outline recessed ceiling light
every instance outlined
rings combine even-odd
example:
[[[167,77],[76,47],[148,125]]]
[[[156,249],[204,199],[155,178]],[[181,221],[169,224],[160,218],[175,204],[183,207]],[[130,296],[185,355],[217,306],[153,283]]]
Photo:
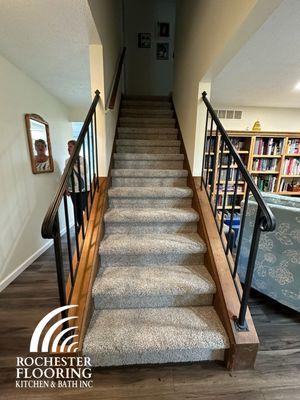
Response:
[[[293,89],[298,90],[300,91],[300,80],[295,86],[296,87]]]

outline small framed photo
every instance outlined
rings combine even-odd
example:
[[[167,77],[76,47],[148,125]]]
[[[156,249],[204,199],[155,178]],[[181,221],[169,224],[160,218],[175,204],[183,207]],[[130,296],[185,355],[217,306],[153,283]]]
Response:
[[[157,36],[161,38],[169,38],[170,36],[170,24],[166,22],[159,22],[157,23],[158,27]]]
[[[157,60],[169,60],[169,43],[157,43],[156,52],[156,56]]]
[[[151,33],[138,33],[138,48],[151,48]]]

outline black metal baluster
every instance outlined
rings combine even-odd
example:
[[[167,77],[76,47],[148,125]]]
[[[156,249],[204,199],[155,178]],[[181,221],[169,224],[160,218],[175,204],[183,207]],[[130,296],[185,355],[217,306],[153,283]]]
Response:
[[[83,156],[84,170],[84,174],[85,190],[86,208],[87,221],[88,219],[89,221],[89,211],[88,196],[88,192],[87,187],[88,183],[87,176],[86,157],[85,143],[85,139],[84,137],[83,144]]]
[[[85,235],[84,214],[83,200],[82,195],[83,195],[82,190],[82,183],[81,179],[82,179],[81,175],[80,160],[80,156],[78,156],[77,160],[77,164],[78,172],[77,170],[78,175],[78,179],[79,193],[79,203],[80,209],[79,211],[80,215],[79,228],[81,228],[82,232],[82,238],[84,241]]]
[[[218,208],[219,194],[221,177],[222,169],[222,163],[224,148],[224,141],[222,135],[221,138],[221,143],[220,147],[221,149],[220,156],[218,162],[219,170],[218,177],[218,181],[216,194],[215,205],[214,215],[216,218]]]
[[[230,217],[229,230],[227,244],[225,253],[228,254],[229,250],[233,251],[232,250],[231,246],[233,246],[233,242],[235,241],[231,241],[235,238],[232,238],[232,231],[233,219],[235,208],[236,201],[237,195],[238,183],[239,175],[239,171],[240,170],[236,169],[236,174],[234,190],[233,198],[232,203],[231,213]]]
[[[253,233],[253,235],[251,243],[249,256],[244,285],[240,311],[237,323],[239,328],[244,330],[247,329],[247,325],[245,319],[250,292],[253,275],[257,253],[259,244],[259,240],[261,232],[260,226],[261,218],[261,210],[258,205]]]
[[[249,196],[250,190],[248,184],[247,186],[244,203],[243,207],[243,211],[242,218],[240,225],[238,237],[238,244],[237,249],[233,274],[233,278],[235,279],[237,273],[238,267],[239,259],[241,248],[242,241],[246,215],[247,211]]]
[[[223,195],[224,196],[223,201],[221,218],[220,227],[220,233],[221,235],[224,223],[224,218],[226,207],[227,194],[228,184],[230,173],[230,168],[232,155],[228,154],[227,168],[226,173],[225,187]],[[221,168],[222,166],[222,158],[221,160]]]
[[[93,169],[93,179],[92,179],[94,187],[95,188],[95,156],[94,138],[93,122],[93,118],[91,121],[90,128],[91,139],[92,151]]]
[[[98,160],[98,145],[97,130],[96,113],[96,109],[95,107],[94,118],[94,128],[95,142],[96,160],[96,164],[97,178],[96,180],[97,188],[99,188],[99,177]]]
[[[80,258],[80,254],[78,238],[78,228],[77,211],[76,198],[75,185],[74,174],[74,170],[72,170],[71,177],[72,190],[71,197],[73,193],[73,209],[74,215],[75,233],[75,239],[76,245],[77,259],[79,262]]]
[[[67,242],[68,252],[69,266],[71,282],[72,286],[74,285],[73,267],[72,262],[72,249],[70,233],[69,219],[68,210],[67,196],[64,193],[64,198],[63,196],[64,202],[64,206],[65,220],[66,226]]]
[[[212,181],[210,189],[210,193],[209,198],[211,203],[212,196],[214,189],[214,185],[216,170],[217,151],[218,151],[217,147],[218,141],[218,128],[216,128],[216,132],[214,148],[214,156],[212,168]]]
[[[213,126],[213,118],[211,117],[210,133],[209,137],[208,146],[209,146],[208,151],[208,163],[206,171],[207,171],[206,178],[205,186],[207,191],[207,189],[209,177],[210,162],[211,146],[211,142]]]
[[[61,307],[67,305],[65,287],[64,271],[62,251],[61,243],[60,228],[58,212],[55,216],[54,225],[54,239],[53,237],[54,242],[55,256],[57,276],[59,294],[60,304]],[[62,318],[68,317],[66,311],[62,311],[61,314]],[[63,325],[63,329],[66,329],[68,327],[68,323],[64,321]]]
[[[207,139],[207,135],[208,117],[209,113],[207,108],[206,118],[205,129],[204,142],[203,153],[202,170],[201,185],[201,189],[203,188],[204,174],[205,165],[206,161],[206,153]]]
[[[92,206],[93,196],[92,186],[91,175],[92,177],[91,168],[91,157],[90,144],[89,127],[88,128],[87,133],[88,151],[88,157],[89,165],[88,163],[89,175],[90,193],[91,204]]]

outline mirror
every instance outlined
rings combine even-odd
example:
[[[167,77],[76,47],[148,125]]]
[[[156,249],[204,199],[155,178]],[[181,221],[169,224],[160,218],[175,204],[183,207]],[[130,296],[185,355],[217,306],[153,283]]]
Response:
[[[54,170],[53,160],[52,156],[49,129],[49,125],[43,118],[36,114],[26,114],[25,119],[29,149],[31,161],[32,171],[35,174],[53,172]]]

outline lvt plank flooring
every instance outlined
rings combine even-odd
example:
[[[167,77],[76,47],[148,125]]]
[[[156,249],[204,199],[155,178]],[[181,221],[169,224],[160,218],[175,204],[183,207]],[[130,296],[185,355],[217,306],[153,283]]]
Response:
[[[300,314],[289,309],[256,292],[252,292],[250,307],[261,343],[255,369],[250,371],[228,372],[222,364],[208,362],[197,364],[149,366],[103,369],[95,369],[93,373],[94,388],[90,389],[63,389],[57,390],[45,389],[41,390],[15,389],[15,357],[28,355],[30,337],[37,323],[47,312],[58,306],[58,298],[53,248],[50,248],[0,294],[0,399],[53,400],[63,399],[140,400],[196,400],[300,400]]]

